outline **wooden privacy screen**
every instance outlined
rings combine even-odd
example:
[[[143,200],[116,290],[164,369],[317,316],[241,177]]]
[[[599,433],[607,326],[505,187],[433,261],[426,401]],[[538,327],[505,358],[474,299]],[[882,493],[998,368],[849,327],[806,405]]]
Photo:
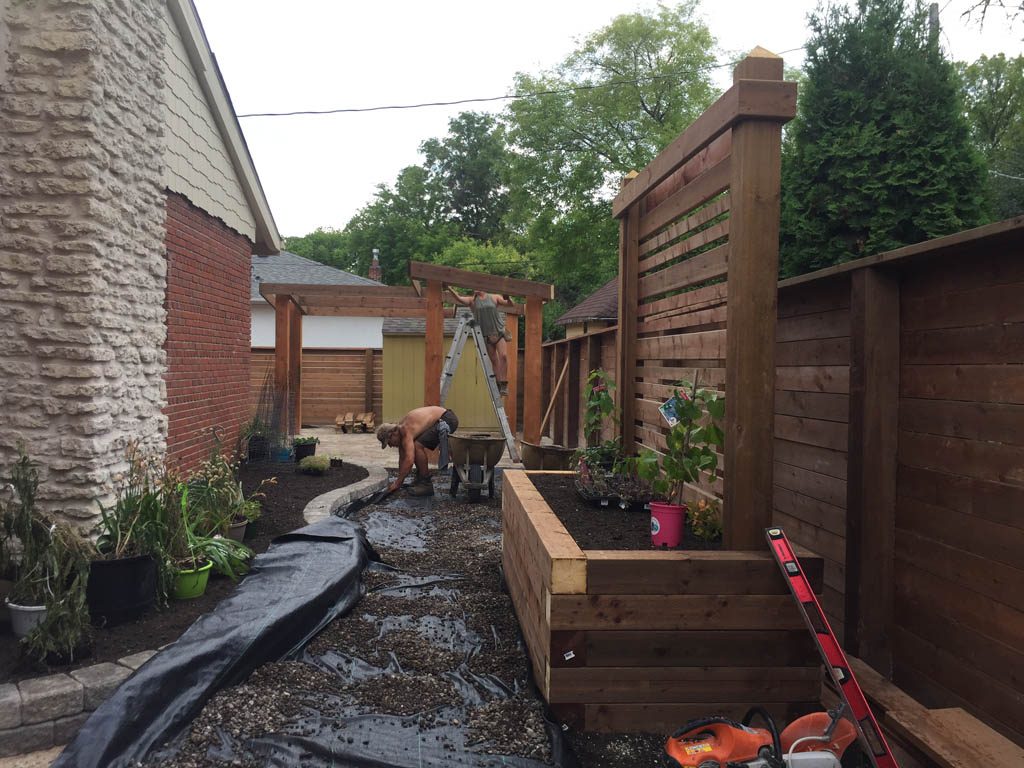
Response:
[[[619,305],[618,389],[622,412],[623,446],[665,450],[664,423],[657,409],[680,380],[698,376],[701,384],[726,390],[726,440],[723,477],[694,491],[724,496],[725,546],[732,549],[763,549],[763,530],[771,521],[774,360],[780,188],[781,125],[795,115],[796,84],[782,82],[783,61],[762,49],[755,49],[734,71],[734,85],[645,169],[625,184],[612,209],[621,220]]]

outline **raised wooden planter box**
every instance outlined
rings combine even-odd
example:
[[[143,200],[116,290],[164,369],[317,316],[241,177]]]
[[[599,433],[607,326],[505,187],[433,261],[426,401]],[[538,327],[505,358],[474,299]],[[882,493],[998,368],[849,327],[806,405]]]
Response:
[[[533,485],[530,472],[508,470],[504,475],[502,527],[504,573],[528,649],[537,684],[556,716],[578,728],[590,731],[669,733],[693,717],[721,713],[739,719],[752,704],[763,704],[781,721],[820,707],[821,674],[819,657],[771,554],[764,552],[714,551],[671,552],[581,550]],[[817,592],[822,588],[823,560],[804,549],[798,555]]]

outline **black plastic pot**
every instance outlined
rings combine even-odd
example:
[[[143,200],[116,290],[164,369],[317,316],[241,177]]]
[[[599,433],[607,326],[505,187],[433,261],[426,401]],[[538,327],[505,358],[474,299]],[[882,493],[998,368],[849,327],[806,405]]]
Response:
[[[96,560],[91,563],[86,595],[92,623],[102,626],[112,626],[138,617],[155,604],[157,589],[157,569],[155,560],[149,554],[134,557],[111,560]]]
[[[294,444],[294,456],[296,462],[301,461],[302,458],[315,455],[316,449],[316,443],[306,443],[302,444]]]
[[[269,459],[270,450],[269,441],[267,437],[259,435],[254,435],[249,437],[248,442],[248,461],[254,461]]]

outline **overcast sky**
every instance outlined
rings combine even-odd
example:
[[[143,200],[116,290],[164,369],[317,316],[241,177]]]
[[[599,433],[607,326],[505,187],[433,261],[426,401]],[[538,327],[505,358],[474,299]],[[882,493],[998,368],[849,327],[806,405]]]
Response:
[[[631,0],[374,0],[365,3],[321,0],[194,0],[238,113],[370,107],[500,96],[509,93],[515,72],[537,73],[560,62],[578,42],[620,14],[653,7],[653,3]],[[463,110],[500,111],[504,101],[481,104],[321,116],[252,117],[239,120],[281,234],[303,235],[319,227],[340,229],[372,197],[378,183],[392,183],[401,168],[421,161],[417,148],[424,139],[446,135],[448,120]],[[758,45],[784,55],[787,65],[800,66],[807,34],[806,19],[817,0],[705,0],[701,11],[719,45],[721,62]],[[1002,12],[993,10],[983,28],[960,17],[974,0],[942,0],[943,44],[954,59],[972,61],[982,54],[1021,54],[1024,21],[1018,20],[1012,33]],[[730,68],[718,69],[720,87],[729,82]]]

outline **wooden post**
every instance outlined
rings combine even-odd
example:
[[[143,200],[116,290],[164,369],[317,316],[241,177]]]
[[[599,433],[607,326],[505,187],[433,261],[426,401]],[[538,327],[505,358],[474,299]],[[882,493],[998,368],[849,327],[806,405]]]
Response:
[[[867,267],[851,274],[851,326],[850,393],[848,443],[845,640],[847,648],[888,678],[892,672],[891,631],[894,618],[894,562],[899,408],[900,334],[900,296],[898,275]]]
[[[302,396],[301,377],[303,340],[302,335],[302,311],[298,304],[293,301],[288,301],[290,315],[289,322],[289,360],[288,369],[289,391],[289,401],[291,405],[291,418],[290,425],[294,434],[301,433],[302,415],[302,409],[301,404]]]
[[[635,370],[636,356],[634,351],[637,334],[637,324],[639,252],[639,225],[641,200],[630,206],[620,221],[618,321],[619,325],[615,382],[620,413],[620,432],[623,448],[627,454],[635,453]],[[623,188],[637,175],[634,171],[623,180]]]
[[[559,377],[554,379],[551,401],[551,405],[553,409],[551,437],[555,444],[565,446],[565,400],[562,387],[567,368],[566,368],[568,349],[567,343],[557,343],[552,348],[553,360],[552,375]]]
[[[523,439],[530,443],[539,444],[541,435],[542,377],[543,300],[536,297],[527,297],[526,308],[525,350],[524,367]]]
[[[372,412],[374,409],[373,399],[374,379],[374,349],[367,348],[364,352],[364,412]],[[379,422],[381,415],[377,414]]]
[[[728,283],[730,298],[727,309],[726,398],[723,520],[725,548],[749,550],[765,548],[764,531],[772,519],[775,351],[780,205],[781,121],[743,119],[732,128],[732,164]],[[759,48],[737,66],[733,79],[782,80],[783,60]]]
[[[290,379],[289,370],[292,357],[290,349],[291,342],[290,323],[292,317],[290,296],[278,294],[275,298],[275,362],[274,369],[275,403],[280,410],[279,415],[283,429],[289,430],[292,424],[290,410]]]
[[[440,380],[443,363],[444,352],[442,284],[435,280],[428,280],[426,286],[426,311],[424,405],[440,405]]]
[[[582,341],[576,340],[568,342],[568,378],[566,384],[565,406],[566,416],[566,426],[565,431],[567,447],[576,448],[580,444],[581,404],[580,360],[582,353]]]
[[[518,434],[518,401],[519,385],[518,381],[519,367],[518,353],[519,339],[519,315],[508,314],[506,318],[506,326],[512,339],[507,344],[508,352],[508,365],[507,369],[508,379],[508,394],[505,400],[506,415],[513,434]]]

